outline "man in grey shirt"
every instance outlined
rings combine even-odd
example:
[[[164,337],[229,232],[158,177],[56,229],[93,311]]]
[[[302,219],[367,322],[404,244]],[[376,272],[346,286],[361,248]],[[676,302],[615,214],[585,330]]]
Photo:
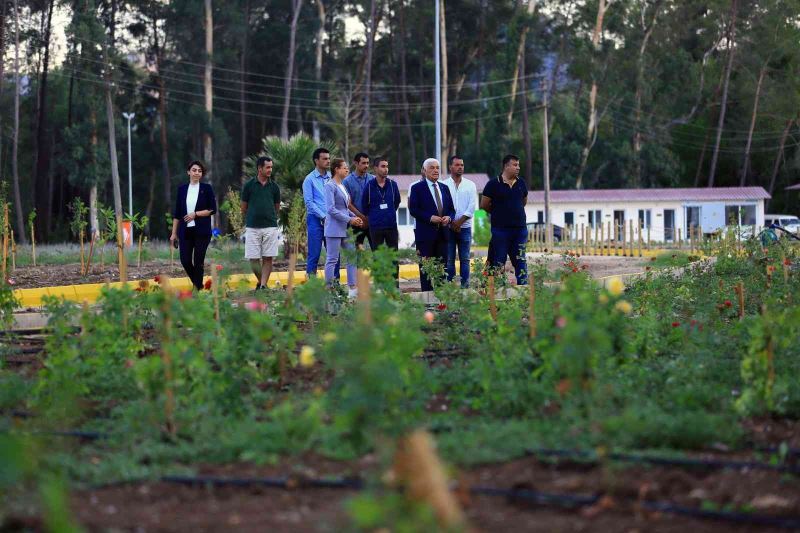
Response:
[[[358,152],[354,158],[354,170],[344,179],[343,184],[350,196],[351,200],[350,210],[365,223],[359,228],[354,228],[356,248],[363,245],[365,239],[367,240],[371,249],[373,249],[373,244],[369,233],[368,224],[368,220],[364,213],[362,202],[362,195],[368,181],[375,177],[367,172],[369,165],[369,155],[363,152]]]

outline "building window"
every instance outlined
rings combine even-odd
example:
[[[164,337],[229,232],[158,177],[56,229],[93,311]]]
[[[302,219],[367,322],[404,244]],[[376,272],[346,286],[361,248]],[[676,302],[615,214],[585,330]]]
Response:
[[[407,208],[403,207],[400,207],[397,212],[397,221],[399,226],[404,226],[409,225],[409,220]]]
[[[541,211],[541,210],[537,212],[537,222],[540,223],[544,223],[544,211]]]
[[[756,224],[756,205],[727,205],[725,208],[725,216],[726,224],[730,225],[747,226]]]
[[[575,223],[574,218],[574,212],[565,212],[564,215],[564,225],[568,227],[573,227]]]
[[[638,209],[638,218],[640,226],[644,229],[647,229],[651,227],[651,209]]]
[[[590,226],[594,228],[598,225],[602,225],[602,210],[588,210],[588,222]]]

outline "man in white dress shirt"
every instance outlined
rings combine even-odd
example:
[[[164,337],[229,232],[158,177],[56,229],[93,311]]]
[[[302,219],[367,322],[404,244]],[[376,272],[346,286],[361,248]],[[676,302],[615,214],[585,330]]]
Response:
[[[470,271],[470,252],[472,236],[472,221],[477,205],[477,192],[476,185],[470,180],[463,177],[464,171],[464,160],[457,155],[449,157],[449,166],[450,176],[441,183],[449,187],[455,206],[455,216],[450,226],[450,237],[448,243],[448,252],[446,268],[447,280],[451,282],[455,275],[455,262],[457,256],[460,263],[460,280],[462,289],[468,287]]]

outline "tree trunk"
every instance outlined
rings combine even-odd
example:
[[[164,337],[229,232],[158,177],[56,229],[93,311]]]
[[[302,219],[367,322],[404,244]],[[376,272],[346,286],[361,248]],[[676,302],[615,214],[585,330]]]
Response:
[[[317,88],[315,94],[315,102],[316,108],[312,124],[312,131],[314,142],[319,143],[321,138],[321,134],[319,121],[317,117],[317,113],[321,112],[321,89],[323,57],[323,48],[325,32],[326,12],[324,0],[317,0],[317,7],[319,23],[319,27],[317,31],[316,41],[315,68],[315,79],[317,83]]]
[[[708,179],[708,187],[714,187],[716,168],[718,159],[722,133],[724,126],[724,121],[726,113],[729,83],[735,52],[735,35],[738,0],[732,0],[731,13],[731,19],[728,42],[729,46],[728,62],[726,66],[721,105],[715,143]]]
[[[525,162],[524,166],[525,176],[527,178],[530,190],[534,190],[534,182],[532,168],[532,145],[530,132],[529,113],[528,109],[527,88],[528,83],[525,81],[526,71],[526,57],[524,53],[521,59],[521,63],[519,69],[520,75],[524,82],[521,84],[522,114],[522,127],[523,141],[525,153]],[[543,83],[543,87],[547,85]]]
[[[106,82],[105,90],[106,110],[107,120],[110,163],[114,204],[117,226],[117,231],[120,277],[120,281],[127,282],[127,272],[125,263],[123,243],[121,241],[123,213],[116,145],[114,111],[112,97],[109,52],[110,48],[106,46],[105,59]]]
[[[448,88],[449,82],[447,60],[448,56],[447,51],[445,4],[445,0],[436,0],[441,2],[440,35],[441,73],[442,77],[441,84],[441,129],[443,146],[441,147],[442,155],[442,161],[439,162],[443,173],[447,167],[446,161],[448,160],[448,148],[449,148],[447,127],[448,117]]]
[[[207,123],[207,129],[203,137],[203,150],[205,163],[207,168],[206,177],[209,183],[213,185],[214,174],[213,169],[213,140],[212,136],[213,128],[213,98],[212,81],[213,31],[213,19],[212,0],[205,0],[205,48],[206,56],[205,60],[204,83],[205,107]],[[212,214],[212,227],[214,218]]]
[[[745,151],[739,186],[743,188],[746,184],[750,163],[750,153],[753,135],[756,122],[761,90],[763,81],[767,68],[767,61],[765,61],[759,73],[756,90],[754,98],[753,107]]]
[[[364,93],[364,114],[363,145],[365,149],[368,149],[370,140],[371,120],[371,111],[370,106],[371,102],[372,70],[375,36],[377,28],[377,18],[378,0],[371,0],[370,7],[370,20],[366,44],[365,76]]]
[[[581,159],[576,181],[576,189],[582,189],[583,185],[583,176],[585,172],[589,155],[595,139],[595,131],[597,127],[597,116],[596,101],[598,89],[595,73],[593,71],[592,76],[592,85],[590,93],[590,108],[585,143],[581,155]],[[597,13],[596,24],[593,34],[592,41],[594,52],[596,55],[600,49],[600,39],[602,28],[603,20],[606,8],[605,0],[599,0]]]
[[[637,61],[637,71],[635,99],[634,135],[633,140],[634,160],[635,164],[634,177],[634,187],[637,188],[641,187],[642,181],[642,163],[641,159],[642,143],[641,121],[644,84],[645,52],[655,26],[661,1],[659,0],[653,6],[654,12],[649,25],[644,28],[644,36],[640,46]],[[643,4],[642,13],[642,24],[645,18],[644,14],[647,4]]]
[[[15,207],[17,223],[18,228],[23,228],[19,232],[20,236],[25,235],[25,225],[22,213],[22,204],[19,179],[18,162],[19,142],[20,116],[20,89],[19,85],[20,81],[19,68],[19,11],[18,0],[14,0],[15,47],[14,58],[14,126],[12,150],[12,173]]]
[[[7,7],[8,3],[7,1],[3,1],[0,10],[0,57],[5,57],[5,49],[6,35],[5,35]],[[5,72],[5,62],[0,60],[0,99],[1,101],[4,90]],[[0,169],[2,169],[3,141],[2,135],[0,135]],[[18,227],[17,230],[17,234],[19,234],[22,239],[25,239],[25,232],[23,226],[21,234]],[[3,131],[3,116],[0,114],[0,131]],[[24,243],[24,241],[20,239],[20,242]]]
[[[245,23],[242,32],[242,48],[240,54],[240,141],[241,145],[240,158],[240,166],[242,178],[245,176],[245,168],[244,161],[247,156],[247,132],[246,109],[246,74],[247,62],[250,7],[250,1],[246,0],[244,10],[244,19]]]
[[[167,117],[166,84],[162,72],[164,58],[163,57],[163,49],[160,44],[158,30],[158,20],[154,15],[153,20],[154,42],[156,61],[156,67],[158,79],[158,108],[160,125],[161,169],[163,180],[163,188],[162,192],[164,200],[165,210],[171,212],[171,176],[169,166],[169,150],[167,126]]]
[[[773,194],[777,178],[784,155],[784,150],[786,141],[792,126],[797,119],[796,117],[787,121],[786,125],[782,134],[780,142],[779,149],[774,162],[769,184],[768,192],[771,197]],[[768,212],[770,200],[767,200],[765,207],[765,212]]]
[[[509,109],[507,117],[507,127],[511,128],[513,117],[514,103],[516,99],[517,87],[519,82],[520,72],[520,66],[522,62],[522,58],[524,54],[527,34],[529,30],[529,24],[527,18],[523,24],[518,45],[511,86],[511,92],[509,98]],[[533,15],[537,2],[529,0],[527,7],[527,17],[531,17]]]
[[[50,0],[48,4],[44,35],[44,55],[37,99],[38,103],[38,111],[36,131],[37,147],[34,172],[31,180],[35,191],[35,203],[38,215],[37,222],[39,226],[37,234],[43,238],[47,238],[51,224],[52,215],[47,205],[52,201],[48,193],[48,172],[50,151],[47,145],[48,135],[47,113],[48,107],[48,78],[50,51],[50,40],[52,25],[52,14],[54,7],[54,0]]]
[[[413,171],[416,164],[418,164],[416,152],[416,148],[411,121],[411,117],[407,91],[407,63],[405,41],[406,43],[405,6],[404,2],[400,2],[398,9],[398,13],[400,37],[397,42],[399,55],[400,69],[401,99],[403,112],[404,126],[409,146],[409,152],[411,165],[408,170]]]
[[[291,95],[293,83],[296,48],[296,38],[298,21],[301,9],[303,4],[302,0],[292,0],[293,12],[290,28],[289,49],[289,53],[284,84],[284,101],[281,125],[281,138],[288,141],[289,135],[289,114],[291,102]]]
[[[93,182],[90,188],[89,199],[89,206],[90,226],[92,237],[95,238],[99,237],[100,231],[98,213],[98,190],[97,183]],[[91,166],[92,170],[96,170],[96,162],[95,157],[97,153],[98,141],[98,134],[96,113],[93,106],[90,111],[90,117],[91,133],[90,137],[91,159]]]

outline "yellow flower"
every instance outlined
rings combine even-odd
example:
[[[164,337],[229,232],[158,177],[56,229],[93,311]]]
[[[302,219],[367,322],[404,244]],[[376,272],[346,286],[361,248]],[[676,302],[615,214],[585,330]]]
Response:
[[[305,367],[309,367],[315,364],[315,360],[315,356],[314,358],[315,350],[312,346],[304,345],[300,351],[299,360],[301,366]]]
[[[620,278],[615,276],[608,281],[607,288],[610,293],[615,296],[619,296],[624,292],[625,288],[625,284]]]
[[[334,332],[327,332],[322,336],[322,340],[327,343],[334,342],[338,338],[336,333]]]
[[[615,308],[617,310],[624,314],[629,314],[633,310],[632,306],[628,301],[624,300],[621,300],[616,303]]]
[[[605,304],[607,304],[609,300],[608,296],[604,293],[601,293],[598,298],[599,302],[604,305]]]

